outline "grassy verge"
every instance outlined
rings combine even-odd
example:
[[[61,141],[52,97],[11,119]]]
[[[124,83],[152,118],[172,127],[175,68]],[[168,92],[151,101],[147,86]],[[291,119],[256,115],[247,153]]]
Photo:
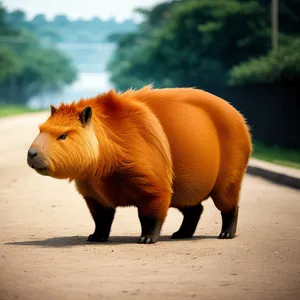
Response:
[[[275,146],[269,147],[271,146],[266,146],[258,142],[254,141],[254,146],[253,157],[259,159],[271,162],[276,164],[295,168],[300,169],[300,150],[287,149],[283,149],[279,147]]]
[[[42,110],[31,109],[25,106],[17,105],[12,105],[0,104],[0,117],[4,117],[9,116],[22,114],[32,112],[37,112]]]

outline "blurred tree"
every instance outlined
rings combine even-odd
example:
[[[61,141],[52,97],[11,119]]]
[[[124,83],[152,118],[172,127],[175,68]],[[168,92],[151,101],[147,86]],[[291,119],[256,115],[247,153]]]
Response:
[[[108,34],[115,32],[130,32],[136,30],[136,24],[131,20],[125,20],[124,22],[118,23],[112,18],[108,20],[102,20],[97,17],[94,17],[90,20],[84,20],[80,19],[73,21],[69,20],[67,16],[63,15],[57,15],[53,20],[49,21],[46,18],[44,14],[38,14],[31,20],[26,20],[26,14],[20,10],[16,10],[11,12],[5,12],[5,21],[11,28],[26,29],[35,35],[51,43],[56,42],[100,43],[105,42]]]
[[[271,48],[271,0],[200,0],[178,0],[159,4],[152,9],[137,9],[136,11],[143,15],[144,20],[139,27],[138,32],[125,35],[118,34],[110,36],[110,40],[118,43],[117,51],[108,66],[111,76],[111,81],[117,88],[124,89],[134,87],[138,88],[146,84],[154,82],[157,87],[172,86],[193,86],[207,89],[213,86],[226,86],[228,81],[228,75],[232,67],[250,59],[265,55]],[[289,45],[293,39],[300,35],[300,0],[281,0],[279,7],[279,24],[280,30],[279,39],[280,45]]]
[[[56,27],[60,27],[68,25],[69,21],[67,16],[63,15],[59,15],[55,16],[53,21],[52,22]]]
[[[12,26],[18,27],[23,25],[25,21],[25,13],[23,11],[19,10],[15,10],[10,13],[6,13],[6,15],[5,19],[6,23]]]
[[[299,36],[300,32],[300,1],[298,0],[280,0],[279,3],[279,31],[285,34]]]
[[[230,72],[229,84],[234,85],[240,85],[260,83],[277,83],[281,82],[295,84],[300,78],[300,70],[298,66],[300,62],[300,1],[296,0],[281,0],[279,3],[279,50],[277,54],[273,53],[269,51],[260,56],[251,59],[246,59],[242,62],[234,66]],[[270,1],[264,0],[258,0],[266,9],[270,9]],[[244,2],[247,0],[239,0]]]
[[[284,34],[293,35],[299,35],[300,27],[300,0],[279,0],[278,3],[279,12],[278,10],[279,26],[279,31]],[[265,17],[268,19],[268,23],[271,24],[271,6],[272,0],[256,0],[268,13]],[[247,2],[250,0],[238,0],[241,2]]]
[[[8,25],[7,18],[7,14],[4,8],[1,4],[1,1],[0,4],[0,35],[11,35],[15,33],[15,30]]]
[[[39,14],[37,15],[32,19],[32,23],[37,26],[43,26],[46,22],[47,24],[47,22],[46,18],[44,14]]]
[[[20,60],[19,59],[12,49],[5,45],[1,45],[0,48],[0,84],[5,81],[19,73],[21,66]]]
[[[110,80],[118,89],[125,90],[132,87],[139,88],[146,84],[152,83],[156,81],[156,77],[160,75],[157,65],[157,61],[152,61],[150,56],[156,45],[156,41],[154,35],[154,31],[165,23],[167,16],[171,9],[177,1],[170,2],[159,4],[151,10],[143,9],[137,9],[136,11],[144,16],[145,20],[139,27],[138,32],[131,32],[127,34],[117,33],[109,36],[109,41],[117,43],[117,50],[112,59],[108,64],[107,68],[110,73]],[[160,81],[165,83],[165,85],[172,86],[173,84],[171,80],[162,76]]]
[[[136,82],[146,83],[153,82],[158,86],[194,86],[205,88],[212,84],[225,85],[229,70],[233,65],[251,57],[266,53],[270,46],[269,36],[270,32],[269,26],[266,20],[266,10],[257,1],[217,0],[213,1],[207,0],[187,0],[181,1],[166,2],[155,7],[151,10],[138,10],[147,18],[141,25],[138,33],[120,37],[117,52],[109,65],[109,69],[112,75],[110,80],[121,89],[138,86]],[[126,77],[136,81],[126,83]]]
[[[37,95],[43,91],[47,90],[56,91],[63,87],[66,84],[72,83],[76,77],[76,72],[71,65],[70,60],[55,49],[43,49],[43,51],[37,48],[38,49],[32,49],[23,53],[21,71],[17,77],[16,75],[16,82],[18,86],[18,96],[16,100],[23,103],[32,97]]]
[[[42,47],[39,40],[24,28],[21,21],[24,20],[24,13],[17,11],[7,14],[4,8],[0,4],[0,33],[5,42],[0,43],[0,96],[2,100],[8,99],[13,95],[12,102],[23,104],[32,97],[37,95],[44,90],[59,90],[63,85],[68,84],[74,81],[76,77],[76,71],[72,65],[71,60],[57,50]],[[21,22],[12,24],[6,20],[12,20],[15,19]]]
[[[108,67],[111,74],[111,81],[117,89],[139,88],[152,82],[156,87],[193,86],[207,90],[229,100],[246,118],[251,127],[254,138],[268,144],[277,144],[283,147],[300,147],[298,130],[299,124],[297,110],[299,99],[300,59],[300,0],[279,0],[279,46],[277,54],[271,50],[271,0],[182,0],[163,3],[151,9],[138,9],[145,19],[139,27],[138,32],[124,35],[114,35],[109,37],[119,45]]]
[[[55,43],[62,42],[62,38],[60,34],[55,30],[51,28],[46,27],[42,27],[41,29],[36,32],[36,34],[37,36],[51,44]]]
[[[236,66],[231,70],[229,82],[232,85],[238,85],[262,83],[290,83],[297,84],[300,80],[300,38],[298,38],[293,40],[290,44],[280,47],[278,53],[271,51],[266,55],[261,56],[242,63]]]

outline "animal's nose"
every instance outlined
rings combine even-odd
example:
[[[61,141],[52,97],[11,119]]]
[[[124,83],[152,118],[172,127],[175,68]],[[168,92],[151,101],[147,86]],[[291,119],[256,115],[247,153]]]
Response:
[[[34,148],[30,148],[32,149],[30,149],[29,148],[28,155],[32,160],[36,155],[37,157],[37,152]]]

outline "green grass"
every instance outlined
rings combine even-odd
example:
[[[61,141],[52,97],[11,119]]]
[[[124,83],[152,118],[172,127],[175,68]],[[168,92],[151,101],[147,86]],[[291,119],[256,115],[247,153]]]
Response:
[[[300,150],[288,149],[283,149],[279,147],[275,146],[266,146],[256,141],[254,141],[254,149],[252,157],[262,160],[268,161],[276,164],[295,168],[300,169]]]
[[[42,110],[31,109],[25,106],[20,105],[16,105],[0,104],[0,117],[12,116],[13,115],[18,115],[31,112],[37,112]]]

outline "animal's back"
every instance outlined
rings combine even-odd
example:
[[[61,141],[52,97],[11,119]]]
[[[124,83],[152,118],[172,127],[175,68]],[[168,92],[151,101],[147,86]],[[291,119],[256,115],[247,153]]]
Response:
[[[242,179],[251,151],[251,141],[248,128],[242,115],[226,101],[204,91],[188,88],[166,89],[153,89],[145,88],[138,91],[132,92],[135,98],[147,104],[159,119],[169,140],[173,162],[175,178],[174,183],[174,194],[171,205],[178,207],[189,205],[195,205],[210,195],[226,194],[226,191]],[[224,200],[215,202],[216,206],[232,206]]]

